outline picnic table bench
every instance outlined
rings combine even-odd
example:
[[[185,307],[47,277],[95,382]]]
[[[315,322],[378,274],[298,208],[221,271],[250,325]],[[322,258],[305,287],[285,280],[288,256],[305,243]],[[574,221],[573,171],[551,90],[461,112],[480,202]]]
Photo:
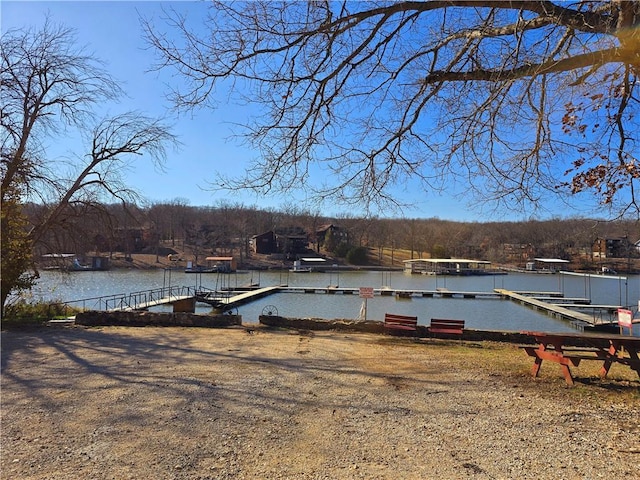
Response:
[[[440,333],[449,334],[462,335],[464,328],[465,324],[465,320],[444,319],[440,319],[432,318],[429,328],[429,332],[434,333]]]
[[[385,313],[384,324],[384,328],[389,331],[408,332],[417,332],[417,316],[410,316],[395,314]]]
[[[601,379],[606,377],[613,363],[627,365],[640,376],[640,337],[636,337],[613,334],[581,333],[521,332],[533,337],[538,345],[524,345],[520,347],[530,356],[534,358],[534,364],[532,368],[532,375],[537,378],[543,360],[548,360],[559,364],[567,384],[574,386],[574,382],[570,366],[577,367],[584,360],[590,361],[594,360],[603,362],[600,372]]]

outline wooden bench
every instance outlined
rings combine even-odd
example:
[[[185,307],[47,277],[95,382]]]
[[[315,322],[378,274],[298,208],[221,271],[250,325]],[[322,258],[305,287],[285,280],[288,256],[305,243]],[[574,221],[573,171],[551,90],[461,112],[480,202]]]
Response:
[[[417,332],[417,316],[409,316],[394,314],[385,313],[384,324],[384,328],[390,331],[413,332]]]
[[[465,320],[440,319],[436,319],[432,318],[429,328],[429,333],[442,333],[447,334],[462,335],[464,328],[465,324]]]

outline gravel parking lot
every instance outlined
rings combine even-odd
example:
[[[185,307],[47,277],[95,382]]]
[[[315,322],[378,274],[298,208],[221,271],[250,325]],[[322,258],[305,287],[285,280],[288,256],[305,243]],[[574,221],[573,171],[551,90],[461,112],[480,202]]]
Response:
[[[370,334],[252,329],[76,327],[2,331],[2,478],[21,479],[428,479],[542,479],[640,478],[640,381],[612,371],[613,380],[604,383],[586,376],[576,388],[568,388],[555,366],[548,366],[540,380],[529,377],[530,358],[511,345],[400,339]]]

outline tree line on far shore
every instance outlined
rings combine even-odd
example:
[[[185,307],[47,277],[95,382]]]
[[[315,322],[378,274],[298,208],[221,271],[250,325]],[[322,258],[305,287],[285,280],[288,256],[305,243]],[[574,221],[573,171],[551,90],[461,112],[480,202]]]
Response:
[[[560,258],[587,265],[602,260],[593,257],[593,246],[598,239],[618,239],[627,247],[617,250],[621,259],[638,257],[634,243],[640,239],[638,222],[631,220],[609,221],[585,218],[518,221],[470,222],[451,221],[437,218],[398,218],[362,217],[347,215],[325,216],[320,212],[298,208],[264,209],[242,205],[223,204],[207,207],[190,205],[183,198],[163,203],[155,203],[145,206],[115,204],[103,206],[96,214],[68,218],[64,224],[52,230],[38,245],[34,253],[36,259],[42,254],[71,252],[81,255],[89,252],[107,254],[115,252],[134,253],[157,253],[160,246],[209,254],[231,254],[243,259],[251,255],[251,237],[270,231],[305,233],[309,242],[309,248],[318,251],[322,244],[323,252],[344,258],[351,247],[365,247],[380,252],[384,249],[406,250],[414,258],[468,258],[503,263],[522,264],[534,257]],[[32,204],[25,207],[25,214],[34,221],[46,213],[46,206]],[[332,225],[341,233],[340,240],[328,245],[323,235],[327,225]],[[370,253],[368,261],[375,264],[381,260]]]

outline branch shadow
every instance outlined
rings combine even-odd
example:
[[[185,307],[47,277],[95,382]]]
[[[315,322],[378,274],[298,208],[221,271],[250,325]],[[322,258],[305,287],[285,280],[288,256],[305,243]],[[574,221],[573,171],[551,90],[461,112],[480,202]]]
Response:
[[[45,405],[60,404],[50,392],[77,391],[88,398],[99,389],[105,403],[126,395],[148,396],[157,395],[170,399],[171,405],[196,405],[214,410],[223,405],[247,408],[258,407],[265,413],[289,414],[304,408],[370,408],[380,412],[397,407],[376,402],[375,396],[357,395],[358,389],[372,384],[377,388],[401,389],[409,387],[423,389],[426,395],[455,388],[455,381],[444,383],[429,376],[429,368],[422,365],[420,374],[386,373],[362,368],[340,358],[320,358],[309,353],[314,350],[307,344],[283,355],[261,356],[254,354],[246,344],[236,348],[199,347],[189,342],[187,330],[162,329],[140,336],[135,335],[135,331],[89,328],[44,328],[32,331],[2,333],[1,368],[4,386],[14,385],[23,390],[24,395]],[[329,375],[335,387],[354,392],[337,403],[325,399],[320,390],[321,379]],[[300,392],[294,379],[303,377],[318,379],[318,391]],[[300,342],[313,342],[313,335],[300,332]],[[227,381],[230,370],[238,373],[241,381]],[[256,335],[291,335],[290,331],[261,333]],[[366,341],[356,336],[348,336],[350,342]],[[207,329],[215,337],[217,329]],[[42,375],[34,375],[32,371],[41,371]],[[289,377],[289,382],[280,381]]]

